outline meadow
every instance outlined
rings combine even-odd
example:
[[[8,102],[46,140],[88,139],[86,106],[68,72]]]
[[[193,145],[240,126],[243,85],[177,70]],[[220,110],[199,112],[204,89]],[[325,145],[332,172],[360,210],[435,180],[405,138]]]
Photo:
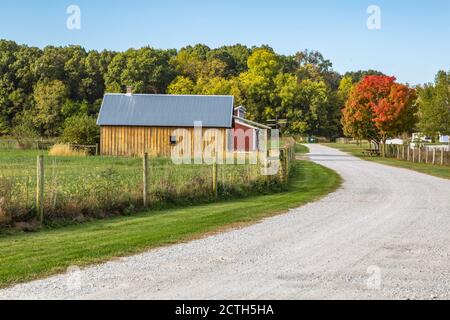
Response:
[[[39,154],[44,154],[44,195],[45,223],[83,221],[89,218],[103,218],[107,216],[130,214],[143,209],[143,171],[141,158],[78,156],[72,157],[49,156],[47,152],[32,150],[0,150],[0,224],[6,225],[24,221],[32,221],[36,216],[36,159]],[[157,209],[180,205],[190,205],[215,200],[213,189],[212,165],[174,165],[170,159],[154,158],[149,160],[148,195],[149,207]],[[283,189],[279,179],[262,176],[258,165],[244,164],[246,165],[218,165],[217,172],[218,195],[221,199],[225,199],[253,194],[263,194]]]

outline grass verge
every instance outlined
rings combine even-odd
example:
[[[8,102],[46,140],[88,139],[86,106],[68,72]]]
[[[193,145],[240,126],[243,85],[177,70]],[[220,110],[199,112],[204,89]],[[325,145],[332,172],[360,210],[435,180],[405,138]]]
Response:
[[[407,161],[390,158],[376,157],[372,157],[364,156],[362,153],[363,150],[369,148],[369,144],[363,144],[362,146],[358,146],[354,144],[348,144],[331,143],[323,145],[335,148],[340,150],[351,154],[365,160],[370,161],[376,162],[381,164],[393,166],[407,169],[434,176],[442,178],[450,179],[450,167],[446,166],[435,165],[422,163],[415,163]]]
[[[302,144],[296,143],[295,148],[295,152],[298,154],[306,154],[310,152],[309,148],[306,146]]]
[[[251,197],[243,199],[185,208],[143,213],[130,217],[120,217],[107,220],[96,221],[54,230],[46,230],[32,234],[22,234],[0,237],[0,288],[65,271],[70,265],[85,266],[106,261],[114,258],[138,253],[153,248],[190,240],[213,232],[256,222],[266,217],[275,215],[317,199],[337,189],[341,183],[341,178],[334,171],[308,161],[298,161],[297,166],[288,191],[272,195]]]

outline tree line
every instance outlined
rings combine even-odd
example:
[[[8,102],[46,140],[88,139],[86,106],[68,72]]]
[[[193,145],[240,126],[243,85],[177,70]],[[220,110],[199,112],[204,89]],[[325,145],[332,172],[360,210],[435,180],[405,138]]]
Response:
[[[49,46],[42,49],[18,44],[12,41],[0,40],[0,136],[17,136],[65,137],[75,143],[92,143],[97,139],[95,121],[105,92],[125,92],[127,86],[131,86],[135,93],[233,95],[237,105],[245,105],[249,119],[264,123],[271,119],[287,119],[287,124],[281,129],[288,135],[315,135],[330,138],[342,136],[347,125],[342,111],[359,86],[369,88],[370,84],[360,84],[368,77],[385,76],[380,72],[371,70],[352,72],[342,75],[333,70],[332,63],[319,52],[305,50],[289,56],[278,54],[269,46],[249,47],[240,44],[213,48],[200,44],[179,49],[160,50],[149,47],[128,50],[123,52],[87,50],[80,46],[53,47]],[[442,72],[438,76],[436,82],[416,89],[419,99],[412,99],[411,105],[417,108],[414,113],[415,119],[408,124],[410,131],[417,127],[427,132],[435,131],[444,132],[448,125],[448,100],[449,73]],[[348,135],[362,135],[360,131],[347,130]]]

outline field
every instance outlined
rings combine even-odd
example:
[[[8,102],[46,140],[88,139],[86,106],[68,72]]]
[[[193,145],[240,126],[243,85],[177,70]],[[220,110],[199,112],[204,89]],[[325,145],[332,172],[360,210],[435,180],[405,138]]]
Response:
[[[83,221],[87,218],[99,218],[121,214],[130,214],[142,209],[143,197],[143,181],[142,158],[94,157],[56,157],[45,154],[44,167],[45,184],[44,188],[45,222],[50,223],[56,221]],[[175,165],[168,159],[149,159],[148,191],[149,207],[158,209],[181,205],[188,205],[215,200],[212,179],[213,171],[211,165]],[[2,150],[0,154],[0,195],[2,199],[0,206],[0,223],[13,223],[19,221],[29,221],[36,217],[36,158],[40,151]],[[268,179],[262,176],[258,165],[218,165],[217,174],[219,197],[225,199],[258,193],[266,193],[280,189],[276,179]]]
[[[117,217],[105,220],[98,220],[56,229],[49,229],[36,233],[27,233],[5,236],[0,236],[0,287],[30,280],[65,271],[70,266],[84,266],[109,260],[116,257],[129,255],[153,248],[185,241],[227,228],[253,223],[263,218],[284,212],[290,208],[294,208],[323,196],[339,187],[341,179],[335,172],[308,161],[301,161],[296,163],[288,190],[276,194],[256,196],[182,208],[157,211],[147,211],[133,216]]]
[[[363,150],[369,148],[369,143],[363,143],[360,147],[355,144],[349,144],[331,143],[329,144],[323,144],[332,147],[351,154],[361,158],[365,160],[372,161],[383,164],[403,168],[408,169],[438,177],[450,179],[450,166],[444,166],[421,163],[398,160],[393,158],[373,157],[369,157],[362,154]]]

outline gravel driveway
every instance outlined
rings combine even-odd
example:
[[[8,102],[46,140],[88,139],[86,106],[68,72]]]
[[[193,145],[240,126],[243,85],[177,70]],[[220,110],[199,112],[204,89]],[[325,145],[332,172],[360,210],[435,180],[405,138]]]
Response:
[[[311,159],[339,172],[345,181],[341,189],[318,202],[310,204],[252,226],[190,242],[147,252],[78,271],[75,267],[65,274],[0,291],[0,298],[77,299],[326,299],[373,299],[377,298],[398,299],[450,299],[450,181],[406,170],[363,161],[336,150],[317,145],[311,145]]]

